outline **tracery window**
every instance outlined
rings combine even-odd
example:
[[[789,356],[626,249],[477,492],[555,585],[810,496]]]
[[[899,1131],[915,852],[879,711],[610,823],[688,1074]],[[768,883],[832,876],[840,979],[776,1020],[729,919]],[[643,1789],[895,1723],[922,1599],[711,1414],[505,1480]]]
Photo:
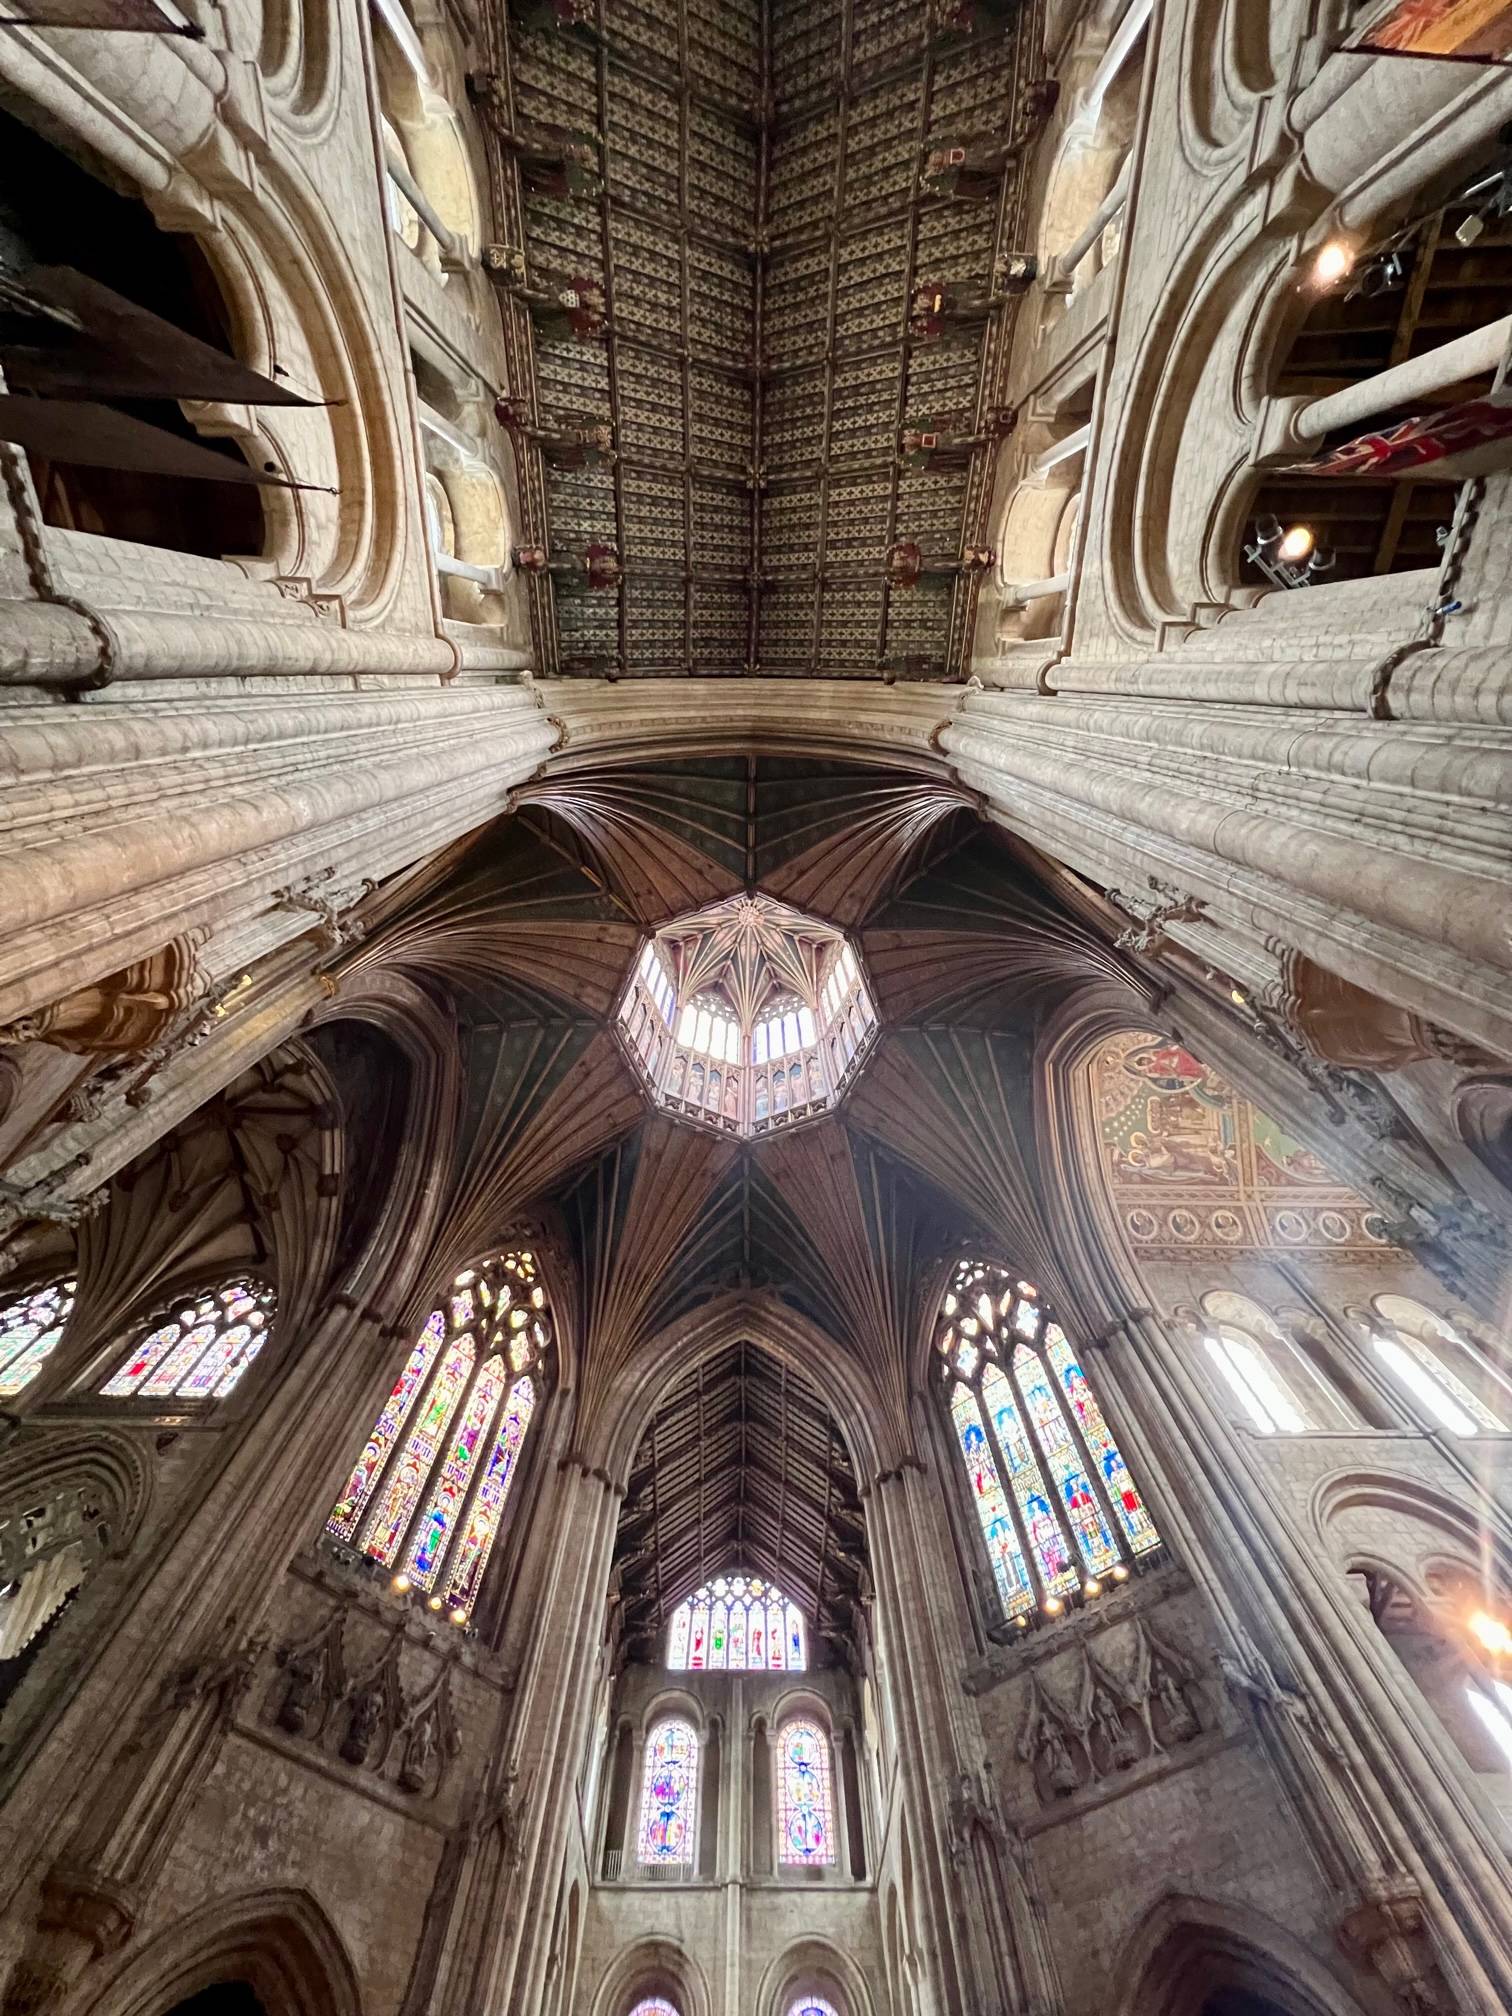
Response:
[[[1443,1427],[1459,1437],[1512,1432],[1512,1385],[1444,1318],[1410,1298],[1392,1295],[1375,1296],[1369,1317],[1373,1349],[1397,1379]]]
[[[629,2016],[681,2016],[674,2004],[660,1996],[652,1996],[638,2001],[629,2012]]]
[[[325,1530],[333,1538],[396,1570],[395,1587],[428,1592],[432,1608],[445,1608],[454,1624],[464,1624],[472,1612],[497,1538],[535,1408],[552,1325],[534,1254],[515,1250],[457,1274],[444,1305],[432,1312],[359,1457]]]
[[[68,1278],[31,1289],[0,1304],[0,1399],[18,1393],[33,1379],[58,1342],[74,1306],[77,1282]]]
[[[832,2004],[823,1998],[812,1996],[802,1996],[790,2006],[785,2016],[837,2016],[837,2012]]]
[[[699,1770],[699,1740],[692,1723],[679,1716],[669,1716],[655,1723],[646,1739],[637,1860],[646,1866],[693,1867],[696,1848],[696,1816]]]
[[[779,1862],[792,1866],[823,1866],[835,1863],[834,1810],[830,1743],[826,1732],[813,1717],[799,1716],[785,1722],[778,1733],[775,1757]]]
[[[674,1609],[669,1630],[666,1664],[672,1670],[801,1671],[806,1669],[806,1633],[801,1611],[770,1583],[752,1575],[737,1573],[717,1578],[697,1590]]]
[[[106,1397],[174,1398],[205,1401],[223,1398],[238,1384],[268,1339],[276,1305],[275,1293],[266,1285],[240,1276],[160,1312],[100,1391]]]
[[[1103,1577],[1126,1580],[1130,1562],[1152,1553],[1162,1543],[1088,1381],[1060,1327],[1046,1316],[1035,1288],[986,1263],[966,1260],[957,1267],[944,1297],[934,1343],[943,1385],[1004,1616],[1025,1621],[1037,1604],[1046,1615],[1058,1615],[1072,1595],[1100,1595]]]

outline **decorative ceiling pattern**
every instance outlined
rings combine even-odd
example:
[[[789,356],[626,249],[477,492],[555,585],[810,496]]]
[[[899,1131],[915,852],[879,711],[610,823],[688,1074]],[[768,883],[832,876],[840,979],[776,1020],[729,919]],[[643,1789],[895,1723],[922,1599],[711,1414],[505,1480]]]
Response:
[[[864,1575],[864,1527],[853,1470],[837,1425],[816,1391],[800,1374],[752,1342],[725,1347],[681,1379],[656,1411],[637,1449],[619,1522],[616,1549],[627,1648],[633,1655],[656,1657],[673,1607],[703,1581],[732,1568],[748,1568],[777,1583],[805,1611],[820,1664],[826,1647],[843,1646]]]
[[[525,803],[379,923],[339,975],[346,1009],[398,982],[431,1004],[456,1060],[446,1071],[445,1169],[424,1251],[437,1279],[527,1215],[561,1270],[552,1298],[573,1345],[577,1444],[586,1462],[604,1461],[618,1407],[647,1372],[647,1347],[716,1302],[728,1337],[762,1339],[763,1310],[816,1325],[864,1380],[879,1461],[898,1461],[912,1445],[910,1386],[942,1267],[966,1247],[1002,1253],[1056,1295],[1061,1285],[1040,1210],[1030,1074],[1042,1018],[1087,986],[1105,1003],[1124,988],[1131,1022],[1141,1017],[1142,988],[1117,951],[1064,910],[1002,840],[933,780],[894,770],[763,757],[584,772]],[[879,1004],[868,1064],[831,1109],[792,1131],[744,1139],[682,1126],[650,1105],[613,1009],[651,938],[692,888],[722,887],[718,916],[739,917],[730,885],[745,893],[801,886],[819,917],[842,910]],[[660,1630],[668,1606],[709,1576],[740,1565],[772,1578],[830,1630],[843,1630],[850,1588],[834,1550],[833,1425],[778,1358],[763,1358],[748,1341],[683,1372],[651,1432],[656,1489],[638,1466],[625,1516],[636,1633]],[[706,980],[731,948],[701,925],[682,950]],[[809,1480],[794,1500],[784,1461]]]
[[[522,461],[523,552],[540,661],[549,672],[655,676],[683,673],[959,677],[970,630],[981,545],[1021,187],[1022,51],[1016,8],[959,10],[898,0],[585,0],[511,19],[478,94],[497,141],[499,229],[509,237],[494,256],[518,374],[505,414]]]
[[[1338,1181],[1316,1156],[1178,1044],[1149,1032],[1127,1032],[1100,1046],[1087,1069],[1085,1089],[1104,1156],[1104,1177],[1119,1221],[1132,1246],[1151,1257],[1176,1258],[1212,1248],[1378,1254],[1392,1242],[1381,1212]]]

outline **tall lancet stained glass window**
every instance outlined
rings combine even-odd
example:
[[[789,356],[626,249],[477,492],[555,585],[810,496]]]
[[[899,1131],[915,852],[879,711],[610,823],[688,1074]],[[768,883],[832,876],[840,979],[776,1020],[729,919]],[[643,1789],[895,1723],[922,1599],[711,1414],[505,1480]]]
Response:
[[[934,1341],[942,1384],[1004,1616],[1025,1619],[1037,1607],[1054,1616],[1076,1592],[1097,1596],[1106,1580],[1124,1581],[1132,1563],[1159,1548],[1161,1541],[1084,1372],[1062,1330],[1046,1313],[1033,1286],[981,1261],[964,1261],[957,1267],[943,1301]]]
[[[778,1733],[775,1757],[779,1862],[789,1866],[825,1866],[835,1862],[834,1821],[830,1742],[824,1728],[813,1718],[800,1715],[785,1722]]]
[[[473,1610],[503,1518],[541,1388],[545,1357],[552,1338],[550,1311],[534,1254],[514,1250],[458,1274],[442,1306],[432,1311],[351,1472],[346,1486],[327,1523],[328,1535],[396,1571],[401,1583],[438,1596],[455,1624],[465,1623]]]
[[[693,1867],[696,1850],[696,1816],[699,1770],[699,1741],[692,1723],[676,1715],[659,1720],[646,1735],[637,1860],[645,1866]]]
[[[800,1609],[771,1584],[754,1575],[740,1572],[721,1576],[699,1588],[675,1608],[669,1628],[666,1665],[672,1670],[801,1671],[806,1669],[806,1630]]]

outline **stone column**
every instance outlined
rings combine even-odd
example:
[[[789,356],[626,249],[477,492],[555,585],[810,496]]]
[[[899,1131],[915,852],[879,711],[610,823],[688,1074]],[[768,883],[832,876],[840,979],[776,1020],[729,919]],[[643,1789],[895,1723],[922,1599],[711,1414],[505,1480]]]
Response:
[[[620,1496],[601,1472],[590,1472],[575,1455],[566,1455],[534,1510],[529,1558],[512,1606],[512,1640],[519,1650],[521,1679],[500,1753],[500,1779],[485,1824],[467,1846],[428,2009],[436,2016],[475,2016],[476,2010],[531,2010],[545,1992],[555,1902],[575,1804],[578,1772],[591,1723],[594,1676]]]
[[[1228,1644],[1219,1661],[1231,1690],[1244,1702],[1306,1838],[1337,1893],[1341,1943],[1416,2010],[1443,2002],[1439,1974],[1463,2016],[1494,2016],[1512,2000],[1512,1892],[1502,1851],[1465,1784],[1464,1767],[1447,1736],[1426,1720],[1412,1684],[1311,1533],[1298,1532],[1268,1474],[1174,1339],[1148,1311],[1137,1311],[1113,1325],[1097,1371],[1110,1408],[1144,1442],[1135,1459],[1150,1481],[1167,1539],[1206,1594]]]
[[[1054,1983],[1038,1975],[1032,1954],[1021,1939],[1014,1979],[1002,1979],[1000,1962],[980,1933],[981,1911],[997,1904],[964,1894],[974,1872],[958,1867],[950,1819],[949,1792],[983,1755],[974,1708],[960,1688],[958,1630],[948,1611],[946,1592],[955,1585],[938,1519],[938,1497],[922,1465],[912,1461],[878,1479],[867,1491],[869,1548],[876,1581],[879,1662],[894,1703],[901,1808],[899,1816],[914,1850],[916,1924],[909,1931],[925,1967],[920,1984],[920,2016],[998,2007],[1056,2007]]]

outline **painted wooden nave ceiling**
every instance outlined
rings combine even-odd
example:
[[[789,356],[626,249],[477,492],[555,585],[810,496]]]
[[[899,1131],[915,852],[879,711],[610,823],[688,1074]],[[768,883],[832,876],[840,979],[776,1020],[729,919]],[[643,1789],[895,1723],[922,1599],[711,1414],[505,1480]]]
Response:
[[[995,0],[563,0],[494,15],[490,71],[477,93],[491,140],[500,288],[512,369],[507,405],[521,481],[521,541],[542,569],[529,578],[536,652],[549,673],[960,677],[978,591],[962,556],[983,544],[999,383],[1006,364],[1012,302],[1003,280],[1022,228],[1026,73],[1035,10]],[[900,586],[888,553],[912,545],[922,565],[916,582]],[[933,289],[945,307],[920,323],[919,301]],[[941,437],[927,455],[911,437],[920,430]]]

